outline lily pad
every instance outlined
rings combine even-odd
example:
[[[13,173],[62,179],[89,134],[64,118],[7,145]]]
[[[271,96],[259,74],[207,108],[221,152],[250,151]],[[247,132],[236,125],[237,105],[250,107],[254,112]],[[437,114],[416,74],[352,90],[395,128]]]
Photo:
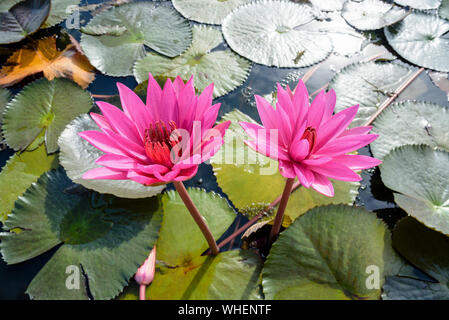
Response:
[[[335,113],[354,105],[359,104],[360,106],[357,114],[350,126],[355,127],[363,125],[378,109],[384,101],[386,101],[399,86],[410,77],[413,71],[409,68],[395,63],[365,62],[367,63],[355,63],[345,67],[338,72],[328,85],[335,90],[337,97],[337,102],[335,108]]]
[[[33,299],[88,299],[88,289],[94,299],[111,299],[119,293],[147,256],[156,241],[162,218],[160,207],[160,199],[156,197],[140,200],[130,200],[100,195],[95,193],[75,194],[64,191],[73,184],[65,174],[63,169],[45,174],[19,198],[13,211],[4,225],[5,230],[20,228],[21,232],[5,232],[0,235],[2,255],[8,264],[16,264],[33,258],[57,246],[56,252],[34,278],[26,290]]]
[[[48,17],[46,21],[45,22],[44,27],[50,27],[60,23],[62,21],[66,19],[71,13],[71,7],[74,8],[78,6],[80,4],[81,0],[55,0],[57,1],[52,1],[51,5],[51,9]]]
[[[427,10],[430,9],[436,9],[440,4],[441,0],[394,0],[394,2],[403,6],[408,6],[415,9]]]
[[[11,96],[11,94],[9,90],[2,88],[0,88],[0,124],[2,123],[2,119],[4,110],[5,110],[6,106],[10,100]]]
[[[406,17],[409,13],[409,11],[397,5],[380,0],[366,0],[362,1],[352,0],[345,1],[341,15],[348,23],[359,30],[373,30],[380,29],[386,26],[396,23]]]
[[[210,160],[219,185],[236,207],[243,213],[250,214],[254,211],[258,212],[282,194],[286,180],[278,173],[278,162],[262,155],[247,147],[243,141],[249,138],[238,123],[240,121],[256,123],[253,119],[238,110],[234,110],[222,117],[222,121],[230,120],[231,124],[226,133],[223,146]],[[331,198],[321,195],[312,189],[300,188],[291,195],[285,214],[293,220],[315,206],[330,204],[349,204],[353,203],[358,193],[359,183],[355,182],[332,181],[335,189],[335,196]]]
[[[165,6],[161,6],[151,2],[140,2],[121,5],[96,15],[84,29],[88,34],[83,34],[81,38],[81,46],[92,65],[105,74],[113,76],[123,76],[132,75],[132,68],[135,61],[145,57],[145,46],[169,57],[177,56],[186,50],[191,42],[192,34],[190,24],[172,8]],[[113,34],[104,31],[110,30],[117,27],[120,32]]]
[[[322,11],[338,11],[342,10],[343,5],[345,1],[346,0],[325,0],[327,1],[319,0],[309,0],[316,8]],[[305,1],[303,0],[292,0],[300,3]]]
[[[393,245],[395,249],[411,263],[439,282],[437,283],[423,282],[425,283],[414,282],[396,279],[396,283],[390,284],[390,288],[385,288],[386,296],[392,299],[411,296],[417,299],[449,299],[449,259],[447,253],[449,249],[449,238],[442,234],[426,227],[413,218],[408,217],[401,220],[393,231]],[[404,286],[406,285],[411,286],[410,291],[402,293],[398,292],[399,286]],[[423,291],[417,291],[418,287]]]
[[[37,80],[26,87],[9,102],[3,117],[3,134],[8,145],[15,150],[25,150],[44,130],[45,134],[45,143],[48,153],[52,153],[58,150],[57,140],[60,134],[68,123],[79,115],[88,112],[92,106],[92,99],[89,93],[83,90],[73,82],[65,79],[57,78],[51,81],[44,79]]]
[[[201,23],[214,24],[221,24],[226,16],[234,9],[243,4],[253,1],[254,0],[220,0],[216,1],[204,0],[173,0],[173,5],[177,11],[179,11],[182,15],[188,19],[196,21]]]
[[[385,28],[384,30],[387,41],[395,51],[405,59],[417,65],[439,71],[445,72],[449,72],[449,38],[446,36],[449,31],[449,21],[440,18],[439,16],[422,12],[414,12],[397,24]]]
[[[391,236],[387,228],[375,215],[360,208],[340,205],[332,206],[313,208],[294,222],[291,226],[281,233],[278,239],[273,245],[263,269],[263,288],[266,299],[378,299],[381,293],[380,289],[384,282],[386,275],[394,274],[400,266],[399,260],[391,245]],[[378,283],[371,281],[370,277],[375,271],[378,277]]]
[[[214,97],[219,97],[233,90],[244,82],[248,76],[251,66],[250,62],[234,53],[230,50],[214,50],[223,40],[220,30],[211,27],[199,26],[193,27],[193,37],[192,46],[183,54],[178,57],[172,59],[155,54],[150,53],[144,58],[136,62],[134,69],[134,74],[138,83],[148,80],[148,73],[151,72],[153,76],[168,77],[174,78],[179,75],[186,81],[193,75],[196,89],[201,92],[211,83],[214,82]]]
[[[131,180],[109,180],[87,179],[82,179],[83,174],[89,170],[99,167],[95,162],[104,153],[93,146],[85,140],[80,137],[77,133],[88,130],[100,130],[96,124],[89,115],[84,114],[69,123],[60,136],[58,142],[60,149],[60,161],[70,179],[83,186],[101,193],[106,193],[125,198],[146,198],[160,193],[165,187],[165,185],[148,187]]]
[[[442,0],[441,4],[438,11],[441,18],[443,18],[447,20],[449,20],[449,0]]]
[[[157,246],[157,258],[158,264],[154,280],[147,290],[147,298],[152,299],[245,299],[256,298],[257,287],[261,266],[260,258],[252,252],[238,250],[221,253],[214,257],[201,255],[208,247],[203,235],[193,220],[179,196],[176,192],[170,191],[163,196],[164,217]],[[218,239],[232,223],[235,218],[235,214],[226,200],[213,193],[208,193],[203,190],[190,188],[188,191],[207,223],[214,237]]]
[[[447,169],[449,165],[449,153],[427,146],[415,146],[407,145],[393,150],[385,157],[383,162],[380,166],[382,180],[387,187],[397,192],[394,196],[395,202],[409,214],[429,227],[445,234],[449,235],[449,187],[447,183],[449,180],[449,173]]]
[[[283,1],[271,1],[267,0],[255,2],[241,6],[229,14],[223,22],[223,34],[230,47],[239,54],[257,63],[277,67],[303,67],[312,65],[325,59],[332,50],[332,45],[328,36],[315,28],[308,28],[308,24],[316,19],[313,11],[309,5]]]
[[[447,123],[449,123],[449,112],[448,108],[429,102],[406,101],[398,103],[392,105],[380,114],[373,124],[373,133],[379,134],[379,138],[371,144],[371,151],[376,158],[382,159],[393,149],[400,146],[410,144],[424,144],[449,151],[449,133],[446,129]]]
[[[4,167],[0,170],[0,221],[4,222],[11,211],[14,207],[14,203],[31,185],[34,182],[44,173],[49,170],[54,169],[58,166],[58,161],[56,155],[47,155],[44,144],[32,151],[25,151],[21,153],[15,153],[8,161]]]
[[[12,2],[5,3],[8,5],[12,4],[12,7],[8,8],[4,7],[5,11],[0,11],[0,44],[5,44],[17,42],[38,30],[47,18],[50,11],[50,0],[25,0],[15,4]]]
[[[393,276],[391,277],[387,277],[385,284],[383,287],[382,299],[385,300],[449,300],[449,288],[444,284],[425,281],[404,277]]]

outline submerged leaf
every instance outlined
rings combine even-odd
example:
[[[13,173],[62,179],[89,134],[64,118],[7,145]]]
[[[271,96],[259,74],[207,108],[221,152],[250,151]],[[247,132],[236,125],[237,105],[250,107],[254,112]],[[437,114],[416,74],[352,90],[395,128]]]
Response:
[[[263,288],[266,299],[378,299],[381,293],[380,286],[384,283],[386,275],[395,274],[400,266],[400,261],[392,248],[390,234],[386,226],[375,215],[360,208],[334,205],[312,209],[296,220],[293,224],[280,234],[279,238],[273,245],[263,269]],[[369,277],[374,271],[379,277],[379,282],[377,286],[371,283]]]
[[[89,193],[85,194],[70,194],[63,191],[73,185],[61,169],[43,175],[36,184],[32,185],[16,203],[15,208],[3,226],[5,230],[19,228],[21,232],[5,232],[0,235],[1,242],[0,246],[3,257],[8,264],[14,264],[29,260],[57,246],[56,252],[32,280],[27,289],[27,293],[34,299],[88,299],[87,284],[94,299],[111,299],[119,293],[147,256],[156,241],[162,218],[159,197],[140,200],[129,200]],[[74,291],[74,283],[80,286]]]
[[[86,55],[94,66],[103,73],[113,76],[123,76],[132,75],[132,68],[134,63],[145,56],[145,46],[169,57],[177,56],[187,49],[191,42],[192,32],[188,21],[183,18],[172,8],[155,4],[151,2],[136,2],[114,7],[95,16],[85,28],[89,34],[83,34],[81,38],[81,45]]]
[[[82,87],[85,88],[94,80],[95,76],[94,69],[85,56],[76,49],[75,45],[71,44],[61,51],[58,50],[56,45],[57,37],[48,37],[31,42],[28,46],[22,48],[13,53],[8,59],[0,71],[0,86],[9,86],[21,81],[26,77],[42,72],[47,79],[51,80],[57,77],[63,77],[71,79],[77,83]]]
[[[119,197],[128,198],[146,198],[160,193],[165,187],[165,185],[159,186],[146,186],[131,180],[82,179],[83,174],[93,168],[101,167],[94,162],[104,153],[79,136],[78,133],[83,131],[92,130],[101,131],[89,115],[84,114],[70,122],[61,134],[58,140],[58,144],[60,149],[60,160],[61,164],[65,169],[68,177],[76,183],[80,184],[87,188],[94,190],[101,193],[108,193]]]
[[[44,27],[50,27],[55,25],[66,19],[73,11],[73,8],[77,7],[80,4],[81,0],[54,0],[51,4],[51,9],[49,15],[44,24]]]
[[[68,123],[79,115],[88,112],[92,106],[92,99],[89,93],[83,90],[76,84],[66,79],[57,78],[51,81],[44,79],[38,80],[28,85],[18,94],[14,98],[8,105],[4,114],[2,130],[6,141],[9,146],[15,150],[25,150],[44,130],[45,134],[45,143],[48,153],[52,153],[58,150],[57,140],[60,134]]]
[[[384,158],[383,162],[380,166],[382,180],[387,187],[397,192],[394,196],[395,202],[409,214],[427,226],[443,233],[449,236],[449,186],[447,182],[449,179],[449,172],[447,169],[449,165],[449,153],[444,151],[437,150],[428,146],[417,146],[407,145],[393,150]]]
[[[193,27],[193,37],[192,46],[183,54],[178,57],[171,59],[155,54],[149,53],[148,56],[138,61],[134,67],[134,74],[138,82],[142,82],[148,79],[148,73],[151,72],[153,76],[176,78],[178,75],[186,81],[193,75],[195,87],[201,93],[210,83],[214,83],[214,97],[219,97],[233,90],[244,82],[248,75],[251,66],[250,62],[229,50],[212,50],[224,41],[219,30],[210,27],[200,26]]]
[[[37,31],[42,25],[48,16],[50,11],[50,0],[25,0],[16,3],[8,1],[4,7],[1,8],[6,11],[0,11],[0,44],[5,44],[17,42],[29,35]],[[12,4],[12,7],[8,8],[6,7]]]
[[[328,36],[316,28],[307,28],[307,25],[315,19],[314,11],[307,4],[296,4],[291,2],[266,0],[256,2],[241,6],[227,16],[223,23],[223,34],[230,47],[239,54],[255,62],[269,66],[286,67],[305,67],[318,62],[326,58],[332,50],[332,45]]]

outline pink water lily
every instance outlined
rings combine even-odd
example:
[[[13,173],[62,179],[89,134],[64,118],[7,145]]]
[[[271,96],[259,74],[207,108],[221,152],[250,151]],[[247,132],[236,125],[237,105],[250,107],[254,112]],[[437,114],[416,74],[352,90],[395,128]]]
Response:
[[[117,84],[123,111],[108,103],[100,101],[96,102],[103,115],[91,113],[91,117],[102,131],[85,131],[78,134],[105,154],[95,161],[102,167],[90,170],[83,175],[83,179],[95,179],[132,180],[147,186],[185,180],[189,179],[195,175],[199,164],[209,159],[222,145],[225,132],[231,122],[224,122],[214,127],[220,104],[212,105],[213,84],[209,85],[199,96],[196,95],[193,83],[193,76],[186,84],[179,76],[172,82],[169,78],[162,89],[150,73],[145,104],[132,90],[120,83]]]
[[[279,171],[285,177],[291,179],[296,177],[305,189],[311,187],[320,193],[330,197],[334,196],[334,190],[329,178],[345,181],[360,181],[361,177],[354,171],[373,167],[379,165],[381,161],[372,157],[361,155],[347,154],[367,145],[376,139],[378,135],[368,133],[372,127],[365,126],[348,129],[358,110],[358,104],[333,115],[336,99],[335,91],[331,89],[327,94],[323,89],[309,105],[309,96],[304,83],[300,80],[293,94],[288,86],[285,90],[278,84],[276,109],[263,98],[255,95],[258,111],[263,127],[257,124],[244,122],[240,123],[251,139],[244,142],[253,149],[279,161]]]

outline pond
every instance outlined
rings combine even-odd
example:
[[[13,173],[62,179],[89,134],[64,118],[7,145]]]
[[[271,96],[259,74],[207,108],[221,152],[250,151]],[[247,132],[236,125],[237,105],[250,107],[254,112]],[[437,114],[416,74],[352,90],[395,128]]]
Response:
[[[210,270],[227,268],[243,275],[222,281],[247,282],[258,288],[239,298],[300,299],[380,298],[389,299],[448,299],[449,263],[443,253],[448,249],[449,221],[449,187],[446,182],[449,146],[447,125],[449,101],[449,1],[314,0],[306,1],[209,1],[51,0],[51,9],[45,7],[50,1],[30,1],[8,0],[0,10],[0,73],[0,108],[3,112],[2,132],[5,138],[0,152],[1,224],[4,229],[0,267],[0,299],[58,299],[57,293],[68,299],[114,299],[126,288],[120,298],[137,298],[135,283],[125,253],[141,255],[158,240],[158,270],[147,295],[151,299],[235,299],[222,284],[220,295],[209,291],[210,282],[197,290],[191,288],[194,279],[177,275],[179,265],[201,269],[195,276],[208,278]],[[272,160],[258,159],[256,163],[221,163],[219,154],[199,166],[197,174],[185,182],[200,209],[204,209],[219,244],[262,211],[266,212],[254,229],[242,236],[247,227],[221,249],[234,252],[212,262],[200,255],[208,247],[203,245],[189,250],[172,242],[182,241],[184,218],[169,217],[184,210],[172,183],[158,196],[163,187],[152,187],[154,197],[144,203],[144,186],[83,183],[78,171],[93,165],[96,153],[80,142],[77,133],[92,128],[85,118],[76,124],[72,120],[89,111],[100,112],[89,100],[104,101],[120,107],[121,103],[116,83],[120,82],[145,99],[149,71],[160,84],[179,75],[187,82],[193,72],[197,92],[203,91],[208,84],[215,81],[214,103],[221,103],[216,121],[233,120],[229,131],[242,141],[243,133],[236,121],[261,121],[254,95],[261,95],[269,101],[277,101],[277,83],[294,89],[301,78],[305,81],[309,93],[314,97],[323,89],[334,89],[337,96],[336,112],[356,104],[361,105],[353,126],[372,123],[379,139],[356,152],[384,160],[382,166],[363,170],[360,182],[337,182],[333,199],[315,196],[315,191],[301,187],[292,193],[283,231],[270,252],[266,246],[270,226],[275,212],[267,206],[282,193],[284,180],[280,175],[262,176],[255,172]],[[365,275],[366,266],[380,263],[384,287],[369,291],[350,279],[334,279],[309,254],[319,256],[346,274]],[[65,295],[58,286],[42,284],[67,278],[65,265],[81,265],[85,292]],[[17,35],[5,21],[18,5],[36,20],[45,15],[38,26],[26,25],[23,35]],[[112,267],[119,275],[110,277],[111,286],[96,282],[99,271]],[[38,110],[40,104],[57,104],[58,99],[67,110]],[[297,273],[298,281],[290,288],[283,277],[275,274]],[[431,255],[408,234],[430,246],[442,246]],[[390,262],[380,257],[394,254],[396,272],[387,272]],[[243,255],[250,266],[235,265],[234,253]],[[289,250],[303,257],[308,268],[289,254]],[[162,210],[166,216],[159,233],[153,230],[162,218]],[[168,289],[179,280],[181,295]],[[234,152],[249,157],[248,146]],[[28,236],[28,225],[42,233]],[[306,241],[306,236],[313,238],[318,249]],[[202,236],[195,233],[185,246]],[[264,280],[261,285],[257,280],[260,271]],[[415,293],[418,279],[423,287]],[[12,159],[23,152],[23,160]],[[299,244],[295,249],[288,236]],[[225,139],[225,147],[235,142]],[[377,227],[381,220],[388,227]],[[247,256],[246,250],[258,257]]]

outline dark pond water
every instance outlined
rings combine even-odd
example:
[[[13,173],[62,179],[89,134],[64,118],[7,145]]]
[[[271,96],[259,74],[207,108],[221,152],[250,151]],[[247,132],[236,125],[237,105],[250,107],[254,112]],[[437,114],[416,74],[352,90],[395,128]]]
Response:
[[[222,104],[219,117],[235,108],[239,109],[254,118],[258,119],[257,111],[253,97],[254,94],[264,95],[274,91],[276,82],[293,85],[298,79],[304,75],[308,68],[293,69],[285,68],[271,68],[254,63],[251,72],[244,84],[232,92],[215,100]],[[366,38],[360,46],[361,38],[353,37],[345,37],[345,43],[338,45],[342,54],[334,53],[325,60],[307,83],[309,92],[314,92],[327,83],[340,68],[352,62],[361,61],[386,49],[394,54],[394,52],[387,44],[381,32],[362,35]],[[392,193],[381,182],[378,170],[367,170],[361,174],[363,178],[356,202],[357,205],[364,206],[369,210],[374,211],[389,224],[405,214],[398,209],[392,201]],[[8,266],[0,259],[0,299],[25,299],[29,297],[24,293],[29,283],[56,250],[52,249],[51,251],[31,260],[12,266]],[[396,101],[412,99],[429,101],[444,105],[449,106],[447,93],[441,90],[434,85],[427,72],[423,72],[415,82],[403,92]],[[91,93],[98,94],[113,95],[117,94],[115,82],[120,81],[133,89],[137,84],[133,77],[112,78],[97,73],[95,81],[87,88]],[[186,182],[187,186],[200,187],[210,191],[214,191],[226,197],[217,184],[211,166],[207,164],[202,164],[198,173],[194,178]],[[9,157],[14,153],[8,149],[0,152],[0,167],[3,167]],[[81,23],[87,23],[91,17],[90,13],[82,12]],[[72,29],[68,32],[79,40],[81,32]],[[346,49],[354,47],[359,48],[356,53],[348,54]],[[103,2],[90,0],[82,1],[83,5]],[[224,236],[229,235],[235,228],[235,222]],[[358,150],[362,154],[369,154],[369,148]],[[238,222],[242,226],[247,220],[243,216]],[[53,28],[48,32],[58,32],[58,28]],[[18,87],[12,90],[18,92],[22,88]],[[233,246],[240,246],[237,240]],[[398,59],[399,63],[407,63]],[[336,25],[341,22],[334,21]],[[337,37],[335,41],[341,41]],[[334,38],[339,36],[335,33]]]

